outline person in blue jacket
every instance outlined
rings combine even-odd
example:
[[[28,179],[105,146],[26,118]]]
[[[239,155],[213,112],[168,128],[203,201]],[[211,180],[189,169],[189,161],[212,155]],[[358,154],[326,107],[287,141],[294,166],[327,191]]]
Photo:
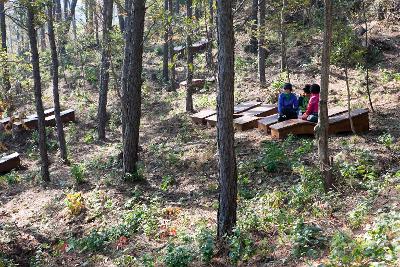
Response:
[[[285,83],[283,87],[283,92],[279,95],[278,104],[278,110],[279,116],[278,120],[281,122],[290,119],[297,119],[298,117],[298,100],[295,94],[292,93],[292,84],[290,83]]]

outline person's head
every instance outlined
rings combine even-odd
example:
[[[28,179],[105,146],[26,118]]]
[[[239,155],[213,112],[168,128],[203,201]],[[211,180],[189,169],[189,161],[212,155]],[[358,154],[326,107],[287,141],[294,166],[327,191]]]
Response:
[[[290,83],[286,83],[283,85],[283,89],[285,93],[291,93],[293,88],[292,89],[292,84]]]
[[[306,84],[303,89],[303,92],[306,94],[310,94],[311,92],[311,85],[310,84]]]
[[[312,94],[319,94],[320,92],[320,86],[317,84],[312,84],[310,90]]]

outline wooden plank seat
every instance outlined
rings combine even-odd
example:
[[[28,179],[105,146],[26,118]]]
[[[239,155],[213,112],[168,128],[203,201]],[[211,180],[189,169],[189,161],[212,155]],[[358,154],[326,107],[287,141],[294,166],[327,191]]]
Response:
[[[272,104],[261,104],[261,105],[250,109],[241,113],[240,114],[244,116],[248,116],[263,117],[269,116],[274,114],[277,113],[277,106]]]
[[[9,172],[14,169],[16,169],[20,167],[20,158],[19,153],[15,152],[14,153],[7,155],[4,156],[0,158],[0,173],[5,173]]]
[[[205,117],[206,122],[209,127],[215,127],[217,123],[217,114],[210,116],[206,118]],[[239,114],[233,114],[233,118],[235,121],[235,119],[240,117],[243,115]]]
[[[44,110],[45,117],[50,116],[54,114],[54,110],[56,109],[53,108],[48,109]],[[28,115],[27,118],[37,118],[37,114],[31,114],[33,115]]]
[[[258,121],[262,118],[258,117],[249,115],[245,115],[235,119],[233,121],[235,129],[242,131],[248,130],[251,129],[256,128],[258,124]]]
[[[278,114],[273,114],[275,115],[268,116],[264,118],[258,122],[258,128],[266,133],[271,133],[270,126],[279,122],[278,119]],[[330,117],[345,113],[346,112],[348,111],[347,108],[337,106],[328,109],[328,116]]]
[[[342,114],[334,116],[329,118],[329,134],[335,134],[340,133],[351,132],[351,127],[348,112]],[[364,132],[369,130],[369,113],[368,109],[357,109],[351,111],[351,116],[355,130],[358,133]]]
[[[203,88],[205,84],[206,80],[202,79],[192,79],[192,85],[191,83],[192,88]],[[182,87],[187,87],[187,82],[186,80],[181,82],[178,84]]]
[[[208,117],[216,114],[216,110],[206,109],[205,110],[201,110],[201,111],[190,116],[191,120],[192,118],[193,123],[198,124],[207,124],[206,119]]]
[[[13,124],[17,126],[18,128],[22,127],[22,124],[24,124],[27,128],[32,129],[36,129],[37,127],[37,114],[31,114],[21,121],[21,120],[19,116],[14,116],[13,119]],[[0,123],[1,123],[5,126],[11,122],[11,117],[8,117],[1,120],[0,119]],[[54,114],[54,108],[52,108],[44,110],[45,116],[49,116]]]
[[[248,101],[239,104],[235,106],[234,107],[234,114],[236,114],[244,112],[256,107],[260,106],[263,103],[256,101]]]
[[[75,120],[75,113],[74,109],[70,109],[60,112],[61,120],[63,123],[72,122],[70,121],[74,122]],[[55,115],[52,115],[45,118],[46,127],[47,126],[56,126],[56,124]]]
[[[316,124],[305,120],[299,119],[291,119],[282,122],[276,123],[270,126],[271,130],[271,137],[275,139],[282,139],[286,137],[286,136],[290,134],[299,135],[303,135],[307,134],[311,135],[314,134],[314,128]]]
[[[195,53],[200,53],[205,51],[209,43],[210,42],[206,39],[201,39],[203,40],[200,40],[192,44],[191,49],[192,52]]]

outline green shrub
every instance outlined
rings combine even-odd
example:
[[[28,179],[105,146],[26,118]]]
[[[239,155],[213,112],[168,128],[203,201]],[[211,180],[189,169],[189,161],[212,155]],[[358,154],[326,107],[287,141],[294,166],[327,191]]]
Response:
[[[76,183],[77,184],[81,184],[85,182],[85,178],[86,172],[85,165],[83,164],[72,164],[70,172],[74,179]]]
[[[379,143],[383,144],[386,148],[391,148],[391,147],[394,143],[394,137],[389,133],[385,133],[381,135],[378,138]]]
[[[228,240],[229,244],[230,251],[229,252],[229,257],[232,262],[232,263],[236,264],[240,261],[246,261],[251,258],[255,251],[254,244],[254,242],[248,232],[241,231],[240,228],[236,227],[231,235]]]
[[[189,264],[193,259],[193,252],[188,246],[184,245],[182,245],[168,244],[166,254],[163,260],[164,264],[168,267],[185,267],[189,265]]]
[[[203,229],[202,227],[196,237],[197,242],[201,260],[206,264],[210,263],[211,260],[213,256],[215,247],[214,237],[214,233],[210,230],[204,227]]]
[[[292,252],[295,257],[300,257],[304,256],[311,257],[318,257],[318,250],[319,250],[325,247],[327,239],[323,234],[322,229],[314,225],[305,224],[302,218],[295,225],[292,234],[293,248]]]
[[[175,178],[173,176],[169,175],[165,175],[163,176],[162,177],[162,181],[160,186],[161,190],[165,191],[169,190],[167,189],[172,186],[175,182]]]
[[[276,172],[278,169],[279,165],[284,165],[287,161],[287,157],[284,150],[281,147],[278,143],[271,141],[267,141],[263,143],[263,145],[262,156],[260,164],[264,167],[267,172]]]

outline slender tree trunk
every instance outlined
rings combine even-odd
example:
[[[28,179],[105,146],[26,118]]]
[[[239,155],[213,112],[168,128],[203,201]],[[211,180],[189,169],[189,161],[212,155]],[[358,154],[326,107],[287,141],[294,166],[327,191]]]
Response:
[[[66,21],[68,17],[68,0],[64,0],[63,2],[64,8],[64,21]]]
[[[124,13],[123,9],[120,3],[116,3],[117,5],[118,17],[119,25],[121,33],[125,32],[124,31],[124,23],[125,25]]]
[[[113,6],[113,0],[103,0],[103,35],[102,54],[100,74],[99,102],[98,111],[98,138],[101,140],[105,140],[106,136],[107,110],[107,99],[109,83],[110,53],[110,31],[112,30]]]
[[[328,135],[329,120],[328,115],[328,107],[327,107],[329,83],[330,61],[331,44],[332,32],[332,4],[331,0],[325,0],[325,19],[324,17],[325,24],[322,59],[321,82],[321,89],[319,105],[319,122],[317,127],[318,139],[318,150],[320,165],[321,172],[324,178],[324,182],[325,190],[330,190],[333,186],[333,180],[331,167],[331,163],[329,158]]]
[[[62,20],[62,13],[61,0],[56,0],[55,3],[55,11],[56,21],[59,22]]]
[[[258,6],[259,8],[259,24],[258,28],[259,36],[258,46],[259,72],[259,78],[261,86],[263,86],[266,84],[265,69],[266,50],[264,46],[264,41],[265,23],[266,9],[266,5],[265,0],[259,0]]]
[[[286,28],[285,11],[287,4],[287,0],[282,0],[281,19],[280,29],[281,45],[281,72],[283,72],[287,71],[287,65],[286,46]]]
[[[57,129],[57,133],[60,151],[60,155],[64,162],[68,162],[67,150],[66,145],[64,132],[60,114],[59,88],[59,64],[56,44],[53,23],[53,7],[50,2],[48,10],[48,29],[49,43],[51,51],[52,63],[53,92],[54,106],[54,111]]]
[[[139,130],[141,114],[141,105],[142,67],[143,45],[144,24],[145,10],[145,0],[128,0],[128,16],[126,19],[125,47],[122,77],[122,107],[124,124],[123,151],[123,168],[124,174],[137,174],[138,149],[139,139]]]
[[[169,80],[168,61],[168,52],[169,48],[168,44],[169,40],[168,31],[169,33],[168,20],[168,0],[164,0],[164,10],[165,14],[164,18],[165,22],[164,36],[163,53],[163,78],[164,82],[168,82]]]
[[[173,17],[172,18],[168,25],[169,33],[169,50],[170,70],[170,78],[171,90],[175,91],[176,89],[176,75],[175,62],[174,51],[173,32],[173,23],[174,11],[173,2],[172,0],[168,0],[169,16]]]
[[[257,29],[258,19],[258,18],[257,14],[259,9],[258,5],[259,0],[252,0],[251,19],[251,32],[250,47],[250,51],[253,53],[257,53],[258,49]]]
[[[94,2],[94,23],[95,33],[96,43],[98,47],[100,45],[99,30],[99,26],[98,13],[98,9],[97,4],[98,3]]]
[[[350,91],[348,75],[348,67],[346,63],[345,68],[345,77],[347,93],[347,97],[348,113],[349,118],[350,122],[351,129],[354,134],[356,134],[353,122],[351,115],[351,102]]]
[[[187,72],[186,79],[187,83],[186,88],[187,91],[186,96],[186,112],[190,113],[194,112],[193,103],[193,99],[192,94],[193,96],[192,79],[193,79],[194,59],[193,52],[191,48],[192,46],[192,40],[191,38],[192,32],[189,28],[186,39],[187,59]],[[187,14],[187,18],[190,22],[191,21],[193,16],[192,11],[192,0],[186,0]],[[188,27],[191,28],[190,24]]]
[[[0,2],[0,21],[1,41],[1,50],[5,53],[6,57],[5,59],[8,60],[7,51],[7,36],[6,27],[5,12],[4,3]],[[2,64],[4,66],[3,73],[3,77],[4,93],[5,99],[8,104],[12,104],[12,102],[10,98],[9,100],[10,95],[11,87],[9,71],[8,63],[6,62]]]
[[[86,32],[90,35],[92,35],[94,32],[94,4],[92,0],[87,0],[85,1],[86,5],[86,25],[87,23]]]
[[[46,43],[46,39],[45,26],[44,26],[40,28],[40,44],[41,50],[42,52],[46,50],[47,46]]]
[[[368,97],[370,107],[372,112],[374,112],[374,108],[372,103],[370,90],[369,83],[369,65],[368,61],[370,50],[369,52],[368,37],[368,21],[366,15],[366,13],[365,0],[363,2],[363,15],[365,23],[365,31],[366,29],[365,36],[365,44],[367,51],[366,55],[365,56],[365,60],[366,78],[366,86]]]
[[[218,20],[218,85],[219,89],[217,101],[217,139],[219,158],[219,185],[220,189],[219,200],[217,234],[220,239],[226,234],[231,234],[233,229],[236,224],[237,196],[237,173],[234,146],[233,114],[234,106],[234,33],[233,29],[232,0],[218,0],[217,4]]]
[[[49,163],[46,144],[45,117],[42,101],[42,97],[41,80],[39,62],[39,55],[37,45],[37,32],[35,28],[35,18],[34,11],[32,5],[35,2],[29,2],[27,9],[27,24],[31,50],[31,57],[34,85],[34,90],[35,100],[38,118],[39,148],[41,160],[41,174],[43,181],[48,182],[50,181],[49,170]]]
[[[73,18],[74,14],[75,16],[75,11],[77,3],[77,0],[72,0],[70,8],[70,12],[68,12],[68,0],[64,0],[64,19],[65,17],[64,26],[64,30],[61,37],[60,46],[60,54],[63,55],[65,54],[65,47],[67,42],[68,36]],[[61,62],[62,64],[62,59]]]
[[[72,22],[73,36],[73,37],[76,42],[77,38],[77,27],[76,18],[76,14],[74,14]]]
[[[207,28],[207,35],[208,43],[206,56],[207,66],[210,68],[214,67],[213,66],[213,55],[212,53],[213,43],[214,19],[214,0],[209,0],[209,16]],[[215,74],[215,71],[212,72]],[[206,14],[208,13],[206,12],[205,12]]]

